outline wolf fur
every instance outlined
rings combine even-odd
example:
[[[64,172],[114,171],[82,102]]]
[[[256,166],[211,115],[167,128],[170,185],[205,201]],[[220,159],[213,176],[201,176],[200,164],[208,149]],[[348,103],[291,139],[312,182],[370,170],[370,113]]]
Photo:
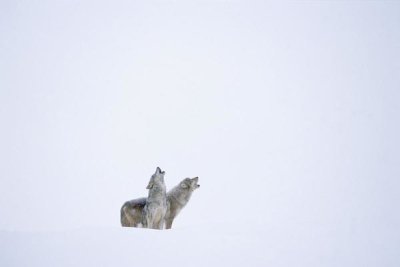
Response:
[[[198,177],[197,177],[190,179],[191,178],[186,178],[183,180],[176,186],[167,193],[167,211],[165,217],[165,223],[166,229],[170,229],[174,220],[179,213],[189,201],[194,190],[200,187],[198,183]],[[128,201],[122,206],[121,211],[121,222],[122,226],[131,227],[144,227],[142,222],[144,217],[144,208],[146,204],[147,200],[146,198],[140,198]]]
[[[166,190],[164,179],[165,172],[162,172],[158,166],[155,173],[153,176],[152,176],[146,189],[149,189],[148,197],[146,203],[144,207],[144,213],[145,217],[144,226],[151,229],[163,229],[165,215],[167,211]]]
[[[180,212],[186,205],[190,199],[192,194],[194,190],[200,187],[198,183],[198,177],[196,177],[191,179],[190,178],[186,178],[168,192],[167,197],[167,213],[165,217],[165,223],[166,229],[171,229],[173,221]]]
[[[147,198],[143,197],[144,198],[140,198],[128,201],[124,203],[121,209],[121,225],[124,227],[136,227],[141,228],[145,226],[145,217],[143,209],[146,204]]]
[[[141,227],[155,229],[163,229],[165,217],[167,211],[166,188],[164,181],[164,177],[165,173],[158,166],[155,173],[152,176],[147,187],[146,187],[149,191],[147,199],[143,198],[133,200],[125,202],[121,209],[121,225],[128,227]]]

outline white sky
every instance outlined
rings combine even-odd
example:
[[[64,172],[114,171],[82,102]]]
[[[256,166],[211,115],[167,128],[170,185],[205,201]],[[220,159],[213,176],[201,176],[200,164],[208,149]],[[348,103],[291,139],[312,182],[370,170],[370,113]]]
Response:
[[[179,227],[200,222],[252,222],[299,227],[335,228],[351,234],[356,228],[360,235],[371,232],[394,242],[399,239],[400,167],[399,115],[400,111],[400,3],[395,1],[367,1],[294,1],[282,3],[255,1],[163,1],[157,2],[139,1],[1,1],[0,9],[0,230],[40,230],[119,225],[119,209],[124,201],[146,195],[145,185],[157,166],[166,171],[166,182],[169,189],[185,177],[199,176],[201,186],[175,223]]]

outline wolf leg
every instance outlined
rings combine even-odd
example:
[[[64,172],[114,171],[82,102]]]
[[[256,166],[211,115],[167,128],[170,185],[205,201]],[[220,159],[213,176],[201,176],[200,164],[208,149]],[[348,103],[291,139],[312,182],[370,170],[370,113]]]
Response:
[[[126,227],[132,227],[130,218],[129,213],[129,209],[126,204],[124,204],[121,209],[121,226]]]
[[[146,214],[146,224],[147,228],[152,229],[153,229],[153,219],[151,215],[152,214]]]
[[[171,229],[173,221],[173,219],[166,219],[165,221],[166,229]]]
[[[164,218],[161,218],[159,222],[158,223],[158,228],[157,226],[158,229],[162,230],[164,225]]]

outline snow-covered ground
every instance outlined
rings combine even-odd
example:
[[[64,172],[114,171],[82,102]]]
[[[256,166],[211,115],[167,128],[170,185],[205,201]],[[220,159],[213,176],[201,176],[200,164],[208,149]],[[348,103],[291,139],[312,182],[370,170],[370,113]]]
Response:
[[[282,224],[273,226],[266,224],[254,224],[250,222],[242,224],[233,223],[198,225],[166,231],[149,230],[132,228],[101,228],[93,229],[87,228],[58,232],[27,233],[15,232],[0,232],[0,266],[128,266],[306,266],[398,266],[398,241],[390,234],[381,236],[378,229],[371,229],[371,232],[364,232],[353,229],[345,231],[339,228],[324,228],[320,226]]]

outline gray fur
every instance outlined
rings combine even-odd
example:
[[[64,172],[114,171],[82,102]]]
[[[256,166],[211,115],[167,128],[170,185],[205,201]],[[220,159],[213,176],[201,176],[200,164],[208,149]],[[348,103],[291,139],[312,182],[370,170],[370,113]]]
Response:
[[[165,223],[166,229],[170,229],[174,220],[179,213],[189,201],[193,191],[201,186],[197,184],[199,178],[197,177],[190,179],[191,178],[186,178],[183,180],[176,186],[167,193],[167,211],[165,217]],[[121,211],[121,222],[122,226],[131,227],[143,227],[144,210],[147,200],[146,198],[139,198],[127,202],[122,206]]]
[[[158,166],[156,172],[152,176],[147,187],[149,191],[147,199],[143,198],[133,200],[125,202],[121,209],[121,225],[128,227],[142,227],[154,229],[163,229],[165,215],[167,211],[166,190],[164,179],[165,172],[162,172]]]
[[[156,173],[152,176],[147,187],[145,188],[149,189],[148,197],[144,209],[145,218],[144,223],[144,227],[152,229],[163,229],[164,222],[165,216],[167,210],[166,195],[166,187],[164,181],[164,176],[165,172],[162,172],[160,168],[157,167]]]
[[[200,187],[198,183],[198,177],[197,177],[190,179],[191,178],[186,178],[182,181],[176,186],[168,192],[167,197],[167,213],[165,217],[165,221],[166,229],[171,229],[173,221],[179,213],[185,206],[189,201],[194,190]]]
[[[146,204],[146,202],[147,198],[143,197],[143,198],[136,199],[128,201],[124,203],[121,209],[121,225],[125,227],[143,227],[144,225],[145,215],[144,217],[143,209]]]

